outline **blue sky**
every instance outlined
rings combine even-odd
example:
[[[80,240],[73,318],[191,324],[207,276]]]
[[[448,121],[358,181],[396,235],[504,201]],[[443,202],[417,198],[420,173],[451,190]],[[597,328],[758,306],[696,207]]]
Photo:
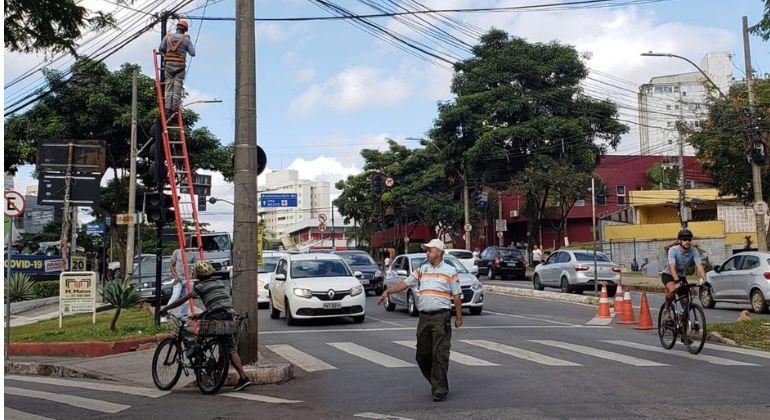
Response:
[[[405,138],[424,136],[435,118],[437,101],[449,99],[450,72],[417,59],[369,35],[342,20],[315,22],[257,24],[257,54],[258,142],[267,152],[269,169],[291,168],[299,170],[303,178],[334,181],[359,171],[362,163],[358,152],[365,147],[383,147],[387,136],[413,147],[418,144]],[[558,12],[477,14],[455,14],[451,15],[484,29],[494,26],[532,41],[558,41],[574,45],[579,51],[593,54],[588,67],[627,81],[621,83],[632,91],[655,75],[692,71],[685,63],[667,59],[639,57],[640,52],[651,50],[681,54],[697,61],[708,51],[727,51],[734,54],[734,77],[743,78],[743,57],[741,39],[741,16],[748,15],[750,24],[758,21],[764,8],[762,0],[675,0],[645,5]],[[187,101],[215,98],[223,100],[221,104],[193,105],[202,115],[201,124],[209,127],[225,143],[232,142],[234,127],[234,22],[191,20],[191,36],[195,39],[200,28],[196,57],[191,61],[186,85],[190,95]],[[256,16],[326,16],[326,12],[304,0],[256,0]],[[158,44],[158,31],[147,34],[107,61],[112,69],[127,61],[142,63],[146,75],[152,70],[150,50]],[[434,8],[534,5],[548,1],[427,0],[422,3]],[[41,58],[5,53],[5,80],[10,80]],[[752,36],[752,58],[760,74],[770,71],[770,45]],[[234,16],[235,1],[225,0],[206,8],[206,16]],[[227,204],[210,205],[213,214],[202,217],[223,228],[228,226]],[[638,133],[633,126],[617,153],[638,153]],[[338,1],[340,5],[358,12],[370,13],[374,10],[355,1]],[[388,18],[376,20],[397,32],[408,34],[410,30]],[[85,0],[85,7],[112,10],[117,7],[101,0]],[[18,187],[33,183],[29,168],[23,168],[16,180]],[[232,187],[219,181],[213,192],[222,197],[232,196]],[[635,101],[634,93],[615,94],[620,100]],[[187,10],[205,5],[205,0],[196,0]],[[4,94],[6,102],[14,92],[12,88]],[[200,16],[203,8],[191,13]]]

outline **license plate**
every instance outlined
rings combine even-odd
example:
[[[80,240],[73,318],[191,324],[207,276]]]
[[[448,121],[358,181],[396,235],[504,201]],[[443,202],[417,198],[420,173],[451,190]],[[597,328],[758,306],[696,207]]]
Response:
[[[329,302],[327,303],[323,303],[323,309],[340,309],[341,307],[341,303]]]
[[[361,284],[364,285],[369,285],[370,281],[367,279],[359,279]]]

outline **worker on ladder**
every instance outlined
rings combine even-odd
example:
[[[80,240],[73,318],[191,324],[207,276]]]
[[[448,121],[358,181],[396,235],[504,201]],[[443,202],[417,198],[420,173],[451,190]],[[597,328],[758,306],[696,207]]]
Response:
[[[167,116],[172,115],[177,109],[180,106],[186,67],[186,55],[195,56],[195,48],[188,34],[189,26],[185,20],[181,19],[177,22],[175,33],[169,34],[162,40],[159,49],[165,60],[164,69],[165,81],[166,85],[165,90],[165,107]]]

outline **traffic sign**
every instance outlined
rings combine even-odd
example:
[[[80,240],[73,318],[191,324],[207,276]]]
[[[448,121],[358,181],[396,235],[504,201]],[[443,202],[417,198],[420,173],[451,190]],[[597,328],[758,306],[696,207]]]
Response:
[[[86,271],[86,257],[84,256],[72,256],[70,259],[70,271]]]
[[[324,224],[327,220],[327,216],[323,213],[320,213],[318,216],[318,220],[320,224]]]
[[[320,232],[325,232],[326,230],[326,225],[324,223],[320,223],[318,227]]]
[[[298,201],[297,194],[293,193],[273,194],[264,193],[260,195],[260,207],[298,207]]]
[[[468,223],[464,225],[464,229],[466,232],[470,232],[472,229],[472,225]]]
[[[394,185],[394,179],[390,177],[389,177],[385,179],[385,185],[388,187],[393,187]]]
[[[503,232],[507,231],[507,221],[504,219],[496,219],[495,222],[495,230],[499,232]]]
[[[410,241],[410,239],[408,236],[404,238],[404,242],[407,243],[411,242]]]
[[[753,207],[755,214],[759,215],[766,214],[768,211],[768,206],[767,202],[763,201],[758,201],[753,204]]]
[[[136,219],[135,214],[117,214],[115,218],[115,223],[118,225],[127,225],[136,223]]]
[[[97,223],[93,224],[90,224],[86,226],[86,233],[90,235],[91,234],[100,234],[104,233],[105,226],[101,223]]]
[[[5,202],[4,213],[6,217],[13,218],[21,216],[23,214],[25,206],[25,199],[23,195],[17,191],[13,190],[5,190],[4,193]]]
[[[498,231],[497,234],[496,234],[498,238],[499,238],[503,237],[503,233],[502,231]]]

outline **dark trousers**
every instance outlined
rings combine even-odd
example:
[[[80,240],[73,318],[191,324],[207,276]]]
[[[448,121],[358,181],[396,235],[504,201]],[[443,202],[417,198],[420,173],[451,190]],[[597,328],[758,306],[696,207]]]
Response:
[[[448,371],[451,341],[451,316],[449,310],[433,314],[420,312],[417,331],[416,360],[424,377],[430,382],[432,395],[443,395],[449,392],[447,375]]]

